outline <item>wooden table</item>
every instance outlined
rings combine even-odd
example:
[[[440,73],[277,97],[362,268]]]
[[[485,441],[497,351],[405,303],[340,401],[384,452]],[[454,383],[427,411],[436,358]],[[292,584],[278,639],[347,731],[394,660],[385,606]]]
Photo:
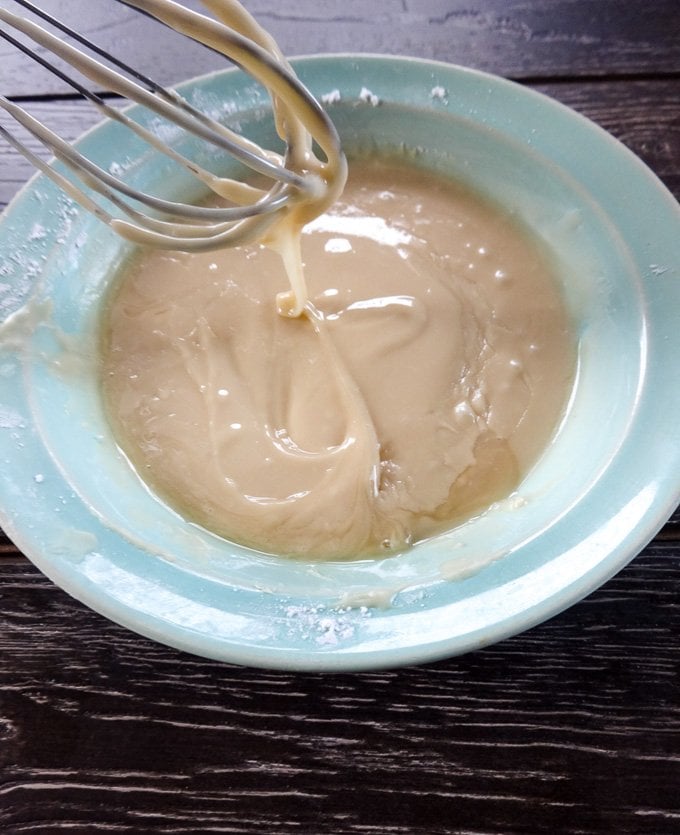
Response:
[[[574,608],[527,633],[464,657],[423,667],[356,675],[304,675],[243,669],[198,659],[139,638],[89,611],[53,586],[5,539],[0,539],[0,833],[17,833],[364,833],[370,835],[461,833],[680,833],[680,597],[680,515],[676,516],[621,574]],[[680,192],[680,5],[674,0],[407,0],[251,0],[246,5],[275,36],[286,53],[358,51],[417,55],[489,70],[549,94],[595,120],[639,154],[677,196]],[[59,10],[84,31],[129,59],[146,49],[137,65],[169,83],[220,65],[211,53],[177,48],[113,0],[42,1],[45,10]],[[59,91],[50,78],[0,46],[0,85],[7,96],[33,99],[32,109],[72,139],[97,118],[85,104]],[[0,144],[0,208],[32,172],[22,160]]]

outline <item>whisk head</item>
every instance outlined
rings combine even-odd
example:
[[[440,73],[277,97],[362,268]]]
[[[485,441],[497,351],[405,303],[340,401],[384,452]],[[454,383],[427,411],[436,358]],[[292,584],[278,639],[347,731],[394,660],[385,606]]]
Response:
[[[345,184],[346,164],[335,128],[326,113],[297,77],[272,39],[235,0],[203,0],[203,4],[215,17],[199,14],[171,0],[118,0],[222,54],[265,86],[270,94],[277,132],[285,145],[283,152],[268,151],[188,102],[172,89],[164,87],[103,50],[27,0],[13,0],[17,5],[42,19],[51,29],[0,7],[0,36],[63,80],[101,111],[189,172],[227,205],[205,206],[173,201],[133,188],[115,174],[95,164],[16,103],[0,95],[0,109],[42,143],[66,166],[67,175],[41,160],[11,129],[0,123],[0,134],[75,200],[124,237],[152,246],[189,251],[206,250],[245,243],[261,237],[279,220],[296,212],[312,217],[332,201]],[[161,135],[102,95],[102,90],[142,106],[218,152],[228,154],[258,176],[258,184],[214,173],[162,139]],[[54,65],[56,56],[76,71],[78,78]],[[52,30],[67,34],[74,43],[65,41]]]

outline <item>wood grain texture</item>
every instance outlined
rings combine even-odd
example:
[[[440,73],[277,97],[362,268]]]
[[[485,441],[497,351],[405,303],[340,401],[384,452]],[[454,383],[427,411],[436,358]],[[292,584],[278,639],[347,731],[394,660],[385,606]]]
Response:
[[[646,0],[551,0],[530,3],[525,0],[373,0],[345,0],[341,3],[315,0],[251,0],[244,4],[277,40],[286,55],[351,51],[410,55],[448,61],[517,78],[602,76],[646,74],[680,74],[680,19],[677,0],[656,0],[652,12]],[[186,41],[111,0],[42,0],[40,5],[100,44],[166,84],[224,66],[224,59]],[[27,59],[18,55],[16,49],[0,42],[3,93],[13,96],[64,91],[63,84],[44,71],[27,71]],[[187,0],[186,5],[201,10],[200,0]],[[0,7],[14,8],[13,0],[0,0]]]
[[[196,659],[136,637],[87,610],[56,589],[27,563],[0,564],[0,830],[4,833],[87,832],[400,833],[625,832],[662,834],[677,832],[680,815],[680,683],[677,663],[680,652],[680,555],[668,545],[654,545],[602,589],[567,612],[521,636],[461,658],[424,667],[369,674],[328,676],[259,672]]]
[[[143,639],[101,618],[54,587],[0,534],[0,833],[4,835],[80,833],[194,833],[396,835],[578,833],[676,835],[680,834],[680,508],[651,545],[615,578],[579,605],[525,634],[461,658],[423,667],[360,675],[307,675],[249,670],[195,658]],[[246,4],[290,54],[345,50],[410,54],[467,64],[526,81],[596,121],[634,150],[680,198],[680,16],[677,0],[637,0],[441,0],[246,0]],[[142,54],[141,65],[167,83],[222,65],[220,59],[172,40],[112,0],[39,0],[44,9],[59,11],[126,59]],[[0,44],[0,86],[3,93],[31,98],[31,110],[72,140],[99,118],[84,103],[43,98],[57,88]],[[0,209],[33,171],[0,143]]]

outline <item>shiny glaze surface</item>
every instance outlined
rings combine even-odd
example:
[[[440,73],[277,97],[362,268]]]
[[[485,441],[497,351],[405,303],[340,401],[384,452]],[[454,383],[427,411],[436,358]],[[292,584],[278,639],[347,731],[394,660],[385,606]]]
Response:
[[[465,830],[478,835],[566,831],[652,835],[674,831],[678,813],[677,768],[680,526],[677,514],[628,567],[581,603],[524,634],[459,658],[398,670],[340,676],[249,670],[197,658],[139,637],[107,620],[53,586],[7,538],[0,538],[0,773],[0,827],[9,832],[205,832],[222,829],[246,833],[318,832],[353,835],[376,829],[420,835]],[[454,3],[329,3],[283,0],[275,5],[254,0],[248,4],[289,54],[335,50],[403,53],[458,62],[521,80],[586,114],[627,144],[680,196],[680,136],[677,121],[679,43],[676,4],[613,3],[590,2],[474,0],[464,10]],[[100,0],[42,1],[42,7],[67,13],[84,30],[129,59],[145,53],[161,81],[175,81],[222,65],[211,53],[181,49],[121,5]],[[40,96],[31,107],[72,139],[98,119],[82,103],[58,97],[54,79],[5,54],[2,85],[10,95]],[[0,204],[5,204],[32,172],[23,161],[0,150]],[[650,254],[660,284],[669,272]]]

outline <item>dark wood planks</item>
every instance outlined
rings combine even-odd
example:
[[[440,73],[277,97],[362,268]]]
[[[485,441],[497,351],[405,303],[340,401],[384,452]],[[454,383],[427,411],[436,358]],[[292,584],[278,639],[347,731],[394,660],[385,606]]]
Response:
[[[581,604],[521,636],[465,657],[421,668],[351,676],[313,676],[245,670],[190,657],[139,638],[92,613],[54,587],[0,535],[0,831],[4,835],[66,833],[338,833],[437,835],[441,833],[680,833],[680,685],[678,678],[680,627],[680,512],[626,570]],[[342,50],[406,53],[452,61],[523,79],[594,119],[634,150],[680,197],[680,18],[677,1],[563,0],[347,0],[245,0],[289,54]],[[112,0],[39,0],[45,9],[58,9],[124,57],[136,56],[144,43],[143,67],[171,83],[222,63],[203,51],[174,46]],[[32,97],[55,88],[0,46],[1,92]],[[43,101],[32,104],[70,139],[98,119],[80,103]],[[0,208],[32,172],[0,145]]]
[[[676,0],[658,0],[651,8],[647,0],[547,0],[527,3],[523,0],[407,0],[344,0],[343,4],[310,0],[251,0],[244,4],[278,41],[284,52],[289,55],[319,52],[371,52],[410,55],[454,62],[516,78],[572,77],[680,73],[680,17]],[[224,65],[224,60],[175,36],[111,0],[41,0],[44,10],[61,16],[83,34],[165,83],[174,82]],[[7,95],[32,95],[63,90],[62,84],[44,72],[27,72],[27,59],[18,56],[15,49],[0,42],[3,92]],[[200,0],[188,0],[187,5],[200,10]],[[0,0],[0,5],[13,8],[13,0]]]
[[[680,506],[671,517],[671,518],[659,534],[657,538],[658,539],[673,541],[680,541]]]
[[[516,0],[381,0],[368,4],[361,0],[346,0],[339,11],[329,16],[326,5],[310,0],[288,0],[276,3],[275,12],[269,0],[253,0],[247,5],[290,54],[302,52],[332,52],[351,51],[402,54],[448,61],[516,78],[651,73],[677,73],[680,68],[680,24],[676,2],[665,0],[654,4],[653,15],[644,0],[596,0],[545,0],[536,3]]]
[[[628,832],[661,834],[677,832],[680,819],[680,684],[677,660],[680,653],[680,562],[675,548],[655,544],[604,588],[552,621],[498,645],[461,658],[425,667],[369,674],[325,676],[260,672],[202,661],[133,636],[73,602],[26,563],[0,564],[0,830],[4,833],[89,832],[398,833]]]

